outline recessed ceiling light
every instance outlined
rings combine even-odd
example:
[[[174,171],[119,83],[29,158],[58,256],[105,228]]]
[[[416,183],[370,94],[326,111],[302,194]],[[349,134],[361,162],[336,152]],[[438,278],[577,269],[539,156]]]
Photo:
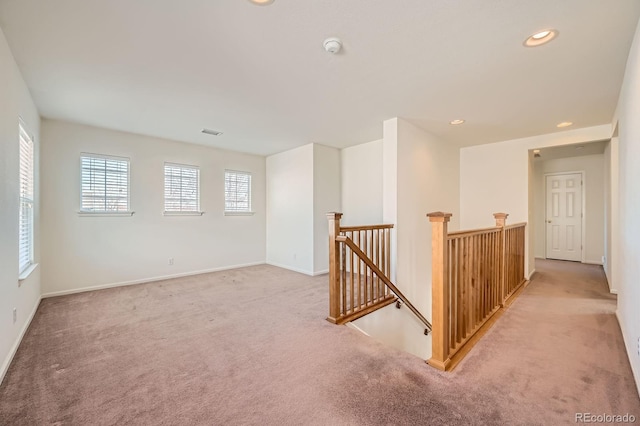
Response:
[[[547,36],[552,32],[548,30],[546,30],[535,34],[531,36],[532,38],[538,40],[543,38]]]
[[[205,134],[207,134],[215,136],[219,136],[223,134],[222,132],[214,130],[204,128],[201,132]]]
[[[459,125],[464,123],[466,121],[462,119],[456,119],[449,122],[451,123],[449,124],[454,125]]]
[[[275,1],[273,0],[248,0],[252,3],[257,5],[264,6],[272,4]]]
[[[573,125],[573,124],[574,123],[566,121],[568,122],[562,122],[558,124],[557,125],[558,128],[562,128],[567,127]]]
[[[525,40],[523,44],[527,47],[535,47],[547,43],[557,37],[559,33],[557,30],[553,29],[546,30],[540,31],[532,35]]]

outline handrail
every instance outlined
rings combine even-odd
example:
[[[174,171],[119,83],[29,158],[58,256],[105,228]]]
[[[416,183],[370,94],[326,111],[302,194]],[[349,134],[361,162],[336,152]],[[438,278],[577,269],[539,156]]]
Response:
[[[336,237],[336,241],[346,243],[351,249],[383,282],[411,311],[426,327],[425,334],[427,336],[432,329],[431,324],[390,280],[369,258],[349,237],[341,235]]]
[[[501,227],[491,227],[489,228],[485,228],[470,230],[463,230],[448,232],[447,236],[450,240],[453,237],[459,238],[458,237],[473,235],[480,235],[488,233],[500,231]]]
[[[527,223],[525,222],[522,222],[518,223],[506,226],[503,228],[506,230],[514,228],[522,227],[527,225]]]
[[[380,225],[372,225],[350,226],[344,226],[346,227],[341,226],[340,229],[341,232],[350,231],[362,231],[371,230],[386,229],[390,229],[394,228],[394,224],[382,224]]]

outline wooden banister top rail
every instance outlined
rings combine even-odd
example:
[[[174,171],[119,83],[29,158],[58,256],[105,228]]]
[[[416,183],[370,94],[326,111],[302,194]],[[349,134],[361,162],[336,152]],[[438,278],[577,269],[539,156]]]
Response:
[[[513,228],[522,227],[527,225],[527,222],[520,222],[522,223],[518,223],[510,225],[504,227],[505,229],[509,229]]]
[[[502,227],[492,227],[488,228],[484,228],[471,230],[464,230],[449,232],[447,234],[448,237],[458,237],[474,235],[479,235],[487,233],[495,232],[499,231]]]
[[[491,227],[487,228],[483,228],[471,230],[462,230],[450,232],[446,233],[448,237],[462,237],[474,235],[481,235],[487,233],[496,232],[503,228],[501,227]],[[525,221],[520,223],[512,224],[504,227],[504,229],[508,229],[526,226],[527,224]]]
[[[351,239],[345,236],[338,236],[334,239],[337,241],[346,243],[351,249],[383,282],[411,311],[426,327],[425,334],[431,332],[432,328],[431,324],[404,295],[386,276],[366,255]]]
[[[383,224],[381,225],[370,225],[354,226],[350,226],[340,227],[340,231],[342,232],[349,231],[363,231],[368,230],[389,229],[394,228],[394,224]]]

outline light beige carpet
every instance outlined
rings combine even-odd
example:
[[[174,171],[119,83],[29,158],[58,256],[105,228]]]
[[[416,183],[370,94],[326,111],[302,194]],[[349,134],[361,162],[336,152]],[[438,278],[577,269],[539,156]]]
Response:
[[[385,346],[346,327],[325,322],[328,306],[327,276],[313,278],[266,265],[198,276],[48,299],[44,299],[0,389],[0,425],[243,425],[530,424],[575,424],[575,412],[640,415],[640,403],[614,314],[616,300],[607,291],[601,267],[562,262],[545,261],[537,263],[538,274],[526,290],[453,373],[440,373],[427,366],[421,359]]]

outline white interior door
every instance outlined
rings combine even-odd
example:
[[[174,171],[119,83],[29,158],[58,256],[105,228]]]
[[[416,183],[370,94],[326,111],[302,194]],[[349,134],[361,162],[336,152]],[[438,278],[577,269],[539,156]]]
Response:
[[[546,258],[577,261],[582,261],[582,173],[577,173],[546,176]]]

